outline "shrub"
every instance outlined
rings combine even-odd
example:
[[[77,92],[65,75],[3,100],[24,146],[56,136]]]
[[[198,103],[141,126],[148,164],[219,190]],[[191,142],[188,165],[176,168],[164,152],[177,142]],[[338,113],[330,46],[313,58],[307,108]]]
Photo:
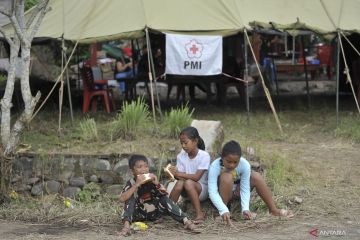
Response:
[[[83,189],[79,192],[76,193],[75,199],[81,202],[85,203],[89,203],[97,199],[100,195],[100,186],[97,184],[92,182],[90,183],[85,185]]]
[[[98,138],[98,133],[96,123],[94,119],[90,118],[89,118],[87,119],[86,119],[81,122],[80,123],[80,130],[82,139],[86,141],[97,140]]]
[[[178,137],[179,134],[182,129],[190,125],[192,120],[192,115],[194,111],[194,108],[191,112],[187,104],[186,105],[181,107],[178,109],[171,109],[170,113],[166,114],[165,115],[165,126],[166,124],[168,130],[171,137]]]
[[[112,134],[112,138],[122,137],[126,139],[135,139],[136,133],[141,127],[149,118],[149,109],[143,98],[138,98],[137,100],[130,103],[126,102],[123,103],[122,110],[117,116],[113,123]]]

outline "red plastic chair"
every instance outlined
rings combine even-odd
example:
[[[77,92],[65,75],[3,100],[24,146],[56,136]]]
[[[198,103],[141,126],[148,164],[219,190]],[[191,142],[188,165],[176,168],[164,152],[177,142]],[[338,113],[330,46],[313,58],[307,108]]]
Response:
[[[328,69],[327,70],[328,79],[331,79],[332,75],[332,59],[331,52],[332,54],[332,49],[331,45],[325,44],[326,45],[321,45],[317,46],[317,56],[320,61],[320,64]]]
[[[96,100],[98,99],[93,99],[93,97],[103,97],[106,111],[108,113],[110,113],[110,90],[112,90],[107,87],[107,81],[101,80],[94,81],[94,79],[92,69],[89,63],[90,62],[84,62],[83,66],[81,70],[83,81],[83,106],[82,110],[84,114],[85,113],[87,112],[91,102],[92,104],[92,111],[95,112],[96,110]],[[113,105],[114,107],[114,103],[113,101]]]

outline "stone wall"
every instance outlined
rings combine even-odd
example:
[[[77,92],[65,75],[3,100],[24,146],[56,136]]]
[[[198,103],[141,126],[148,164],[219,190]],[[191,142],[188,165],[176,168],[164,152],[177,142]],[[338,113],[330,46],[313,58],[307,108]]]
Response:
[[[73,198],[85,185],[91,182],[99,183],[105,192],[111,195],[118,195],[122,189],[122,186],[126,180],[130,178],[131,174],[128,168],[128,159],[129,155],[125,154],[119,155],[90,155],[60,154],[42,155],[31,153],[21,154],[14,160],[11,182],[13,190],[19,193],[28,194],[35,196],[46,194],[60,193],[65,197],[69,197]],[[148,159],[151,171],[155,173],[156,169],[153,159]]]

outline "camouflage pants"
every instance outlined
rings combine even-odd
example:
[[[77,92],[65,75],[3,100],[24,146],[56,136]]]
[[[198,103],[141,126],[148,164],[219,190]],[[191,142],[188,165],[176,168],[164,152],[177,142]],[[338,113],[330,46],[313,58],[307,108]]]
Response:
[[[125,202],[125,203],[122,215],[122,220],[131,222],[136,221],[153,221],[165,214],[171,216],[175,220],[179,222],[184,223],[187,219],[187,215],[170,199],[166,196],[161,196],[160,198],[156,198],[150,201],[142,203],[133,196]]]

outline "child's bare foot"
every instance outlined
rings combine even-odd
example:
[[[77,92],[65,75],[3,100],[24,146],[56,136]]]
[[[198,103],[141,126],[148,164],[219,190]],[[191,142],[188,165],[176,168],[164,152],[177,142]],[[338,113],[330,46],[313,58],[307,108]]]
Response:
[[[131,235],[131,231],[130,224],[129,222],[125,222],[124,225],[124,226],[120,234],[121,234],[121,235],[126,237]]]
[[[281,209],[277,209],[276,211],[272,211],[271,214],[275,216],[285,217],[286,218],[290,218],[294,217],[294,215],[292,211],[291,210]]]
[[[200,224],[204,222],[205,218],[205,214],[206,213],[202,212],[198,214],[197,214],[194,220],[193,221],[194,224]]]
[[[190,220],[188,220],[184,223],[184,227],[187,231],[188,230],[193,233],[197,233],[196,234],[203,232]]]

